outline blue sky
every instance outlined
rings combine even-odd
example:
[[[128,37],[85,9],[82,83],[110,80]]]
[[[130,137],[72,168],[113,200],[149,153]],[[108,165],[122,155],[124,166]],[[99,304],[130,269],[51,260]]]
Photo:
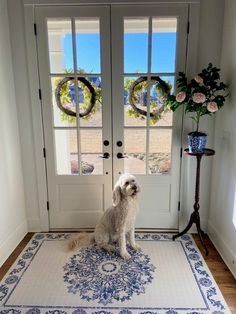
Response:
[[[153,33],[152,52],[152,72],[175,72],[175,57],[176,37],[176,33]],[[135,34],[125,34],[124,39],[124,67],[126,73],[147,72],[147,49],[148,35],[144,33],[137,33]],[[99,34],[76,34],[77,50],[77,67],[84,69],[88,72],[97,73],[101,72],[100,65],[100,41]],[[64,60],[66,69],[73,69],[72,44],[71,35],[65,35],[64,46],[65,56],[67,56],[66,60]]]

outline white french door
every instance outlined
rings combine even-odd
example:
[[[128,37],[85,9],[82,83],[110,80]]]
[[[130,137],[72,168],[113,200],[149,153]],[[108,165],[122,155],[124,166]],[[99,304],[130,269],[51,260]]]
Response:
[[[178,228],[178,213],[180,174],[180,156],[182,123],[181,112],[174,113],[162,111],[163,107],[157,84],[156,77],[159,77],[170,85],[174,92],[176,73],[185,70],[186,37],[188,13],[186,5],[145,5],[127,6],[117,5],[112,8],[112,58],[113,62],[112,67],[113,121],[114,156],[121,152],[125,158],[118,159],[114,164],[114,178],[124,171],[136,174],[142,188],[142,194],[140,200],[140,212],[135,226],[145,228],[164,228],[173,229]],[[132,104],[136,107],[131,107],[129,102],[124,101],[124,92],[131,83],[137,86],[133,89]],[[115,144],[120,141],[124,144],[120,147]],[[133,82],[141,82],[137,85]]]
[[[42,101],[48,189],[50,228],[82,228],[94,227],[105,208],[110,205],[112,186],[112,156],[111,119],[110,38],[109,7],[102,6],[98,7],[41,7],[36,9],[36,17],[40,81],[42,93]],[[91,50],[96,50],[97,54],[91,54]]]
[[[183,5],[104,5],[100,6],[49,6],[36,8],[37,41],[42,104],[48,190],[50,229],[67,228],[93,228],[104,210],[111,205],[113,184],[121,173],[130,172],[137,176],[142,188],[140,199],[140,211],[137,221],[137,228],[163,228],[174,229],[178,228],[178,212],[182,118],[163,109],[163,101],[155,77],[160,77],[174,90],[175,78],[178,71],[184,71],[186,44],[187,6]]]

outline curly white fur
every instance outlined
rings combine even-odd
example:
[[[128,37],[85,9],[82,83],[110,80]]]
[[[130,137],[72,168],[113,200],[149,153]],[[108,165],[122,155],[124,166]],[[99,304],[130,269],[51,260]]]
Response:
[[[138,203],[137,196],[140,191],[140,187],[135,177],[135,176],[126,173],[121,175],[114,188],[113,193],[113,206],[107,209],[96,226],[94,233],[90,234],[86,233],[82,233],[70,241],[69,245],[70,249],[74,249],[89,245],[95,241],[98,246],[108,251],[114,251],[114,247],[111,243],[118,242],[121,257],[125,259],[130,258],[126,245],[126,239],[128,240],[128,244],[134,249],[138,251],[139,247],[135,242],[134,229],[135,218],[138,210]]]

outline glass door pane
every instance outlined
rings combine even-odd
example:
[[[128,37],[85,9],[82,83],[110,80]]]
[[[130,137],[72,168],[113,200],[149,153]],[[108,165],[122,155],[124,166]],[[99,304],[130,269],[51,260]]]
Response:
[[[152,20],[152,65],[151,69],[152,73],[171,73],[175,72],[176,54],[177,25],[177,17],[169,18],[165,18],[153,17]]]
[[[124,30],[123,36],[124,46],[124,65],[123,69],[124,79],[124,138],[126,158],[124,161],[124,168],[126,172],[131,172],[135,174],[165,174],[169,172],[171,168],[171,144],[173,120],[173,113],[164,107],[164,97],[159,80],[163,80],[167,85],[170,91],[174,92],[174,86],[176,69],[175,65],[176,55],[177,18],[147,17],[138,18],[127,17],[123,18]],[[155,140],[155,135],[157,144],[159,147],[154,153],[153,148]],[[169,146],[167,157],[163,149],[165,146]],[[136,152],[132,152],[133,142],[135,140]],[[141,143],[144,139],[145,143],[145,149]],[[142,134],[140,140],[137,138],[138,134]],[[126,135],[133,132],[133,136]],[[132,73],[132,76],[128,76],[127,73]],[[136,127],[133,131],[129,128]],[[140,142],[140,148],[136,147]],[[158,135],[162,135],[161,140]]]
[[[80,19],[75,20],[76,36],[77,70],[78,72],[93,73],[101,73],[100,49],[100,25],[99,18],[95,18],[87,19],[88,18]]]
[[[60,174],[75,175],[99,175],[103,174],[103,158],[101,158],[103,153],[102,140],[103,133],[102,114],[102,96],[100,38],[100,18],[47,18],[47,25],[50,68],[51,90],[52,97],[53,117],[55,150],[56,160],[56,172],[59,176]]]
[[[68,71],[73,72],[74,68],[73,63],[73,55],[72,32],[72,26],[70,18],[51,18],[47,20],[48,40],[50,71],[51,74],[60,73],[64,73]]]
[[[124,73],[146,73],[148,64],[147,65],[148,45],[148,18],[134,18],[130,17],[124,19]],[[140,58],[140,48],[142,52],[142,56]]]

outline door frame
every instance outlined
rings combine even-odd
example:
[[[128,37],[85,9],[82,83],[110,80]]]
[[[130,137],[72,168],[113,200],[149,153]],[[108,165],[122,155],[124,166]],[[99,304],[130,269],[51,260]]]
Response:
[[[85,5],[120,4],[124,1],[119,1],[107,0],[103,1],[99,0],[90,0],[89,3],[84,0],[76,1],[70,1],[66,3],[62,0],[23,0],[24,7],[26,47],[28,71],[28,75],[29,91],[31,104],[34,145],[35,163],[36,167],[38,196],[39,216],[40,223],[39,227],[40,231],[49,231],[48,198],[47,181],[46,160],[44,154],[44,150],[45,146],[44,141],[44,135],[42,109],[42,105],[39,92],[40,88],[40,82],[38,70],[38,57],[36,36],[35,19],[34,10],[37,6],[53,4],[54,5],[68,4]],[[191,26],[189,29],[186,56],[186,73],[190,76],[194,75],[197,65],[197,58],[198,36],[199,27],[200,5],[200,0],[183,0],[159,1],[149,1],[145,4],[167,4],[188,3],[189,18],[189,22]],[[179,229],[182,228],[186,219],[185,215],[186,215],[185,211],[180,211],[179,216]],[[180,191],[180,201],[183,205],[185,201],[183,193],[183,184],[181,184]],[[140,0],[133,1],[131,0],[128,2],[125,0],[125,4],[129,5],[145,3]],[[183,125],[183,134],[187,134],[187,130],[191,127],[190,122]],[[184,172],[185,165],[181,166],[180,181],[183,183],[185,170]]]

